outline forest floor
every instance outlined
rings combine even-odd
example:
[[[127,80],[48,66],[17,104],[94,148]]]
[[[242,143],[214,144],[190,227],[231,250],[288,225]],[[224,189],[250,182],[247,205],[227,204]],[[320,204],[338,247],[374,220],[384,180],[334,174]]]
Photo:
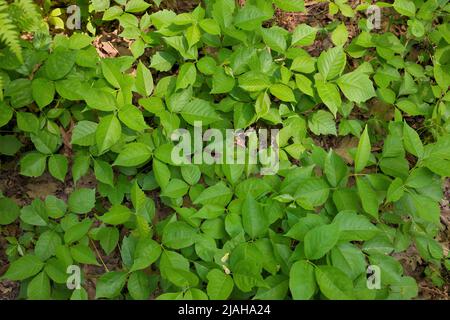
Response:
[[[38,178],[29,178],[20,175],[18,166],[19,158],[12,160],[1,157],[0,180],[0,190],[5,196],[13,198],[21,206],[28,205],[35,199],[44,199],[49,195],[54,195],[66,201],[73,188],[73,183],[68,178],[65,184],[56,180],[47,173]],[[333,17],[328,14],[327,3],[310,0],[305,0],[305,6],[308,12],[294,13],[288,13],[277,10],[273,20],[270,24],[281,26],[291,31],[300,23],[306,23],[313,26],[326,26],[337,18],[346,24],[350,38],[354,37],[360,32],[357,23],[359,19],[355,18],[348,18],[338,15]],[[439,299],[446,300],[450,299],[450,273],[444,268],[441,272],[445,284],[441,287],[434,285],[424,272],[427,263],[420,258],[416,248],[412,245],[407,251],[393,256],[402,263],[406,274],[415,278],[419,286],[419,299]],[[130,55],[129,46],[130,42],[118,36],[118,30],[102,29],[94,42],[100,57],[113,57],[121,55]],[[450,178],[443,182],[443,198],[441,202],[441,218],[442,226],[441,231],[437,239],[444,249],[444,254],[448,253],[450,246]],[[107,256],[100,251],[101,257],[105,265],[100,267],[89,266],[89,270],[84,270],[87,279],[86,288],[91,299],[95,294],[95,277],[105,271],[101,269],[106,267],[110,270],[120,269],[120,260],[117,250]],[[0,276],[6,271],[8,264],[6,253],[7,242],[4,237],[18,237],[23,233],[18,223],[4,227],[0,230]],[[185,1],[167,0],[162,3],[159,9],[154,6],[153,11],[164,9],[174,10],[179,13],[192,11],[200,2],[200,0],[189,0]],[[20,290],[18,282],[3,280],[0,284],[0,300],[9,300],[16,299],[19,295]],[[331,147],[335,150],[345,153],[347,149],[354,146],[345,138],[330,139],[326,137],[317,137],[319,144],[323,147]],[[327,37],[319,37],[314,44],[307,48],[311,55],[317,56],[324,50],[332,46],[331,40]],[[94,188],[97,179],[92,175],[86,175],[77,185]],[[361,2],[358,0],[348,0],[354,9]],[[388,27],[382,18],[382,26],[378,32],[386,31]],[[399,29],[392,31],[400,34],[406,30]],[[164,214],[164,208],[156,208]],[[246,0],[238,0],[242,5]]]

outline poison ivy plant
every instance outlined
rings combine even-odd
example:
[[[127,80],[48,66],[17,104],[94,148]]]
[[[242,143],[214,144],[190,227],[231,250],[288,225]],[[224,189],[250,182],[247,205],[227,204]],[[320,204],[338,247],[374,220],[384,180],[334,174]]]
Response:
[[[233,0],[208,0],[190,12],[179,13],[159,7],[161,1],[92,1],[90,21],[108,25],[118,19],[121,37],[129,43],[130,53],[104,59],[93,45],[92,31],[56,35],[48,42],[36,37],[21,44],[22,63],[15,42],[7,39],[8,48],[0,48],[0,128],[0,154],[3,162],[17,160],[20,174],[31,180],[48,173],[65,193],[23,201],[4,189],[0,195],[0,226],[17,225],[22,234],[6,237],[9,266],[1,279],[22,282],[21,298],[38,299],[313,299],[412,299],[418,296],[418,286],[395,257],[414,245],[426,266],[425,273],[437,286],[444,283],[440,270],[448,267],[449,256],[437,240],[441,227],[439,202],[443,197],[442,182],[450,176],[449,5],[444,1],[397,1],[379,4],[394,16],[384,32],[371,32],[363,18],[355,35],[343,19],[322,27],[299,24],[290,32],[272,21],[276,10],[300,12],[306,10],[303,1],[249,0],[241,6]],[[233,136],[232,146],[244,151],[244,163],[195,162],[195,157],[218,142],[205,137],[189,151],[192,163],[177,163],[172,155],[177,146],[172,135],[179,128],[195,137],[197,130],[247,129],[249,139]],[[264,166],[252,162],[244,147],[251,142],[251,129],[273,129],[277,128],[277,170],[270,175],[260,174]],[[91,265],[104,272],[97,277],[95,294],[85,289],[91,268],[80,268],[82,288],[71,290],[66,286],[68,267]],[[364,4],[354,9],[345,0],[328,2],[330,16],[356,18],[355,12],[369,7]],[[366,278],[368,266],[378,266],[381,271],[380,288],[369,291]],[[311,50],[316,42],[329,43],[320,53]],[[398,33],[391,25],[405,27],[406,33]],[[119,261],[112,268],[108,261]]]

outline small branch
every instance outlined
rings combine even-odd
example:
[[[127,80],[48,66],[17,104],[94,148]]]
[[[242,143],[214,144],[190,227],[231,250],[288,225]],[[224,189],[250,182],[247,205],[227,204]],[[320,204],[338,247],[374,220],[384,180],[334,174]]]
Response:
[[[96,253],[102,264],[106,272],[110,272],[110,271],[104,262],[96,246],[95,247],[95,243],[91,240],[90,240],[94,248]]]

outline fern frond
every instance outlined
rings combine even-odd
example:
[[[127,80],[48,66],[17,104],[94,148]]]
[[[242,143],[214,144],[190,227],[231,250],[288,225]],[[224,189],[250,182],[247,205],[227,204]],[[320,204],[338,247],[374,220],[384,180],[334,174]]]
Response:
[[[4,43],[17,57],[21,62],[23,61],[22,56],[22,51],[19,40],[19,35],[18,28],[10,18],[8,11],[8,5],[5,0],[0,0],[0,41]]]
[[[4,83],[2,75],[0,73],[0,101],[3,101],[3,93]]]
[[[42,18],[39,12],[37,7],[32,0],[15,0],[9,7],[10,14],[12,18],[21,31],[34,32],[39,29]]]

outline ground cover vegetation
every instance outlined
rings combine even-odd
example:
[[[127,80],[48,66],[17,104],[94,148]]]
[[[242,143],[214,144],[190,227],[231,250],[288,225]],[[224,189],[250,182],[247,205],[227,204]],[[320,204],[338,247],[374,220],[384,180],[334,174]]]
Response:
[[[218,0],[190,1],[98,0],[73,3],[60,1],[0,0],[0,297],[14,299],[387,299],[448,298],[450,260],[448,255],[450,215],[448,193],[450,169],[450,4],[444,0],[347,1],[259,0]],[[262,175],[260,163],[226,163],[175,164],[171,155],[176,143],[170,135],[181,128],[193,133],[195,122],[200,120],[204,129],[278,129],[276,148],[278,164],[275,174]],[[70,266],[80,267],[80,286],[70,289],[67,284]],[[369,265],[380,278],[378,288],[368,288],[367,271]],[[79,11],[80,29],[67,28],[69,20],[74,25]]]

